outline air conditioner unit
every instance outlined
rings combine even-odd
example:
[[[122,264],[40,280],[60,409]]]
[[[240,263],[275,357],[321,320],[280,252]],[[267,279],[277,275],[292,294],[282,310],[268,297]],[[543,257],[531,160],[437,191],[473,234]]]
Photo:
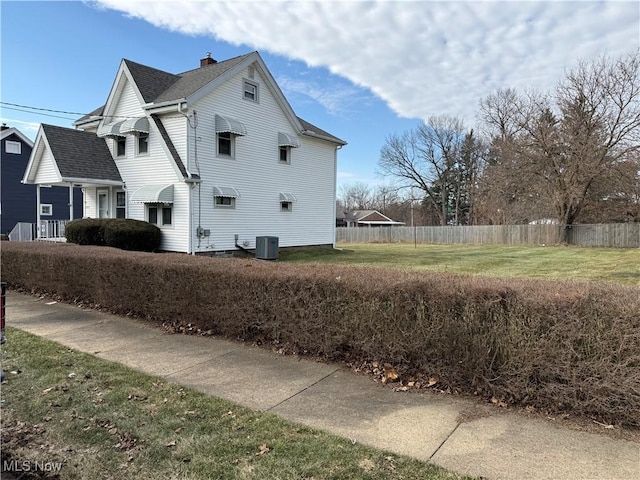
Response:
[[[260,236],[256,237],[256,241],[255,258],[259,259],[268,260],[277,260],[278,256],[278,237]]]

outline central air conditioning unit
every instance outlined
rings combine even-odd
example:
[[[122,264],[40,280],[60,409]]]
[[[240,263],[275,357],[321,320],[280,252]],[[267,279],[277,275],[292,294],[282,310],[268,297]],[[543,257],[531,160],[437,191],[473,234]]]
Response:
[[[260,236],[256,237],[256,241],[255,258],[265,260],[277,260],[278,256],[278,237]]]

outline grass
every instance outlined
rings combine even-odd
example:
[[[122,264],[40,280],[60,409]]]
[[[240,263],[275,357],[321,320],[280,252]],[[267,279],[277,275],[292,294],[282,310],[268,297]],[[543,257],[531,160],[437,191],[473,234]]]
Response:
[[[415,248],[410,244],[339,244],[337,250],[313,249],[280,252],[279,258],[283,261],[305,263],[326,263],[386,267],[404,269],[416,269],[502,277],[566,279],[612,282],[633,286],[640,286],[640,249],[625,249],[552,246],[543,247],[494,245],[482,246],[458,245],[419,245]]]
[[[3,347],[3,368],[8,374],[8,382],[2,385],[2,464],[10,460],[38,465],[61,463],[60,479],[106,479],[110,478],[171,479],[423,479],[440,480],[462,478],[433,465],[368,447],[310,428],[284,421],[274,415],[256,412],[226,401],[199,393],[114,363],[108,362],[13,328],[8,328],[8,341]]]

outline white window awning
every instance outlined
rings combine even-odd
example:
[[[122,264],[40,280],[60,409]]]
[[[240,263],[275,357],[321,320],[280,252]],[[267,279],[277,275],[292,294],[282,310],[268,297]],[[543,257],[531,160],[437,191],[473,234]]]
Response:
[[[171,184],[165,185],[147,185],[140,188],[131,195],[130,202],[133,203],[173,203],[174,197],[174,186]]]
[[[97,131],[97,137],[118,136],[124,136],[124,133],[121,132],[121,128],[125,121],[119,121],[117,122],[105,123],[100,126]]]
[[[290,194],[292,193],[281,192],[280,195],[280,201],[283,202],[296,202],[297,200],[295,196],[296,195]]]
[[[215,129],[216,133],[230,133],[241,136],[247,135],[247,131],[245,125],[240,122],[240,121],[233,118],[215,114]]]
[[[149,133],[149,123],[147,117],[140,117],[138,118],[132,118],[127,120],[122,124],[120,128],[120,132],[125,134],[138,133]]]
[[[286,147],[299,148],[299,142],[295,136],[282,132],[278,132],[278,147]]]
[[[218,197],[239,198],[240,194],[238,190],[232,187],[224,187],[214,186],[213,191],[214,197]]]

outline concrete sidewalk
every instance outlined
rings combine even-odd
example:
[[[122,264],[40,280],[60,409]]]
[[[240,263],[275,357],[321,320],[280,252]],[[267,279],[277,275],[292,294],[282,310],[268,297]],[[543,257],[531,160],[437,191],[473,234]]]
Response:
[[[431,462],[458,473],[495,479],[640,479],[640,444],[599,435],[561,428],[542,420],[528,418],[453,397],[420,392],[399,393],[340,367],[291,356],[280,356],[265,350],[215,338],[166,334],[161,330],[132,319],[79,308],[13,292],[7,292],[7,324],[105,359],[115,361],[205,393],[230,400],[253,409],[275,413],[283,418],[328,431],[359,442]]]

